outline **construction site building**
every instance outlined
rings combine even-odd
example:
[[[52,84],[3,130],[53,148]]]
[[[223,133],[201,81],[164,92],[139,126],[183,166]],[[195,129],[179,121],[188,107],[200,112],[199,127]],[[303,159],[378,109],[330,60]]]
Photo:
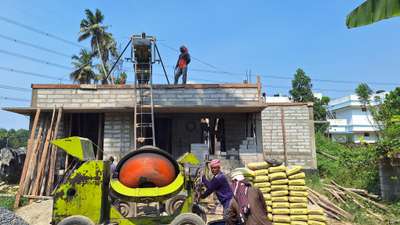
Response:
[[[307,169],[313,170],[317,169],[314,131],[313,110],[312,103],[303,103],[266,101],[261,92],[261,83],[258,79],[258,83],[220,84],[153,85],[154,117],[156,145],[177,157],[190,150],[194,151],[198,148],[207,148],[210,158],[219,158],[230,167],[235,167],[245,163],[263,160],[267,158],[287,161],[289,165],[302,165]],[[103,151],[103,158],[110,156],[120,158],[127,152],[133,150],[134,136],[134,107],[135,89],[134,85],[35,84],[34,84],[32,84],[32,98],[30,107],[8,107],[3,110],[30,116],[31,127],[36,110],[40,108],[42,113],[50,114],[54,107],[62,107],[63,113],[58,133],[58,137],[75,136],[88,137]]]

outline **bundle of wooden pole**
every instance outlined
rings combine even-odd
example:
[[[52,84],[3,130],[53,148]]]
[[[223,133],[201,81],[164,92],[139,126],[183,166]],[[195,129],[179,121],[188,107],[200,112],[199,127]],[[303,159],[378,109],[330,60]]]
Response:
[[[51,114],[42,113],[40,109],[37,109],[32,125],[31,130],[30,137],[28,141],[27,152],[19,184],[19,188],[15,198],[14,208],[18,207],[20,202],[21,196],[26,196],[32,199],[38,196],[49,196],[52,190],[54,182],[56,159],[57,155],[56,148],[49,143],[57,137],[62,115],[62,108],[57,109],[54,107]]]

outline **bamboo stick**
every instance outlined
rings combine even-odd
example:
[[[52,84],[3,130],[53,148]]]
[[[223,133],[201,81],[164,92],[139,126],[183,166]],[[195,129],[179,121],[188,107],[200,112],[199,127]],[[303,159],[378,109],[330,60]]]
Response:
[[[37,137],[35,140],[33,149],[32,150],[32,155],[31,160],[28,166],[28,169],[27,174],[24,184],[25,191],[24,189],[23,193],[25,194],[29,194],[31,190],[31,183],[32,179],[35,169],[35,165],[37,160],[38,150],[39,149],[42,137],[43,128],[44,128],[45,119],[43,118],[40,124]]]
[[[371,200],[356,193],[349,190],[348,189],[341,186],[336,183],[337,182],[331,181],[333,185],[337,186],[340,189],[350,194],[351,195],[358,197],[367,202],[370,203],[375,206],[387,212],[388,210],[388,208],[382,204],[376,202]]]
[[[36,112],[33,124],[31,128],[30,139],[29,137],[27,148],[27,153],[25,159],[24,164],[19,183],[19,187],[18,190],[14,204],[14,208],[18,208],[21,196],[23,193],[25,180],[26,178],[27,169],[29,165],[31,160],[32,150],[32,146],[36,131],[36,128],[39,120],[41,109],[40,111],[40,108],[36,110]]]
[[[40,190],[41,184],[44,177],[43,175],[44,175],[45,166],[47,159],[49,146],[49,142],[51,138],[53,131],[53,125],[55,118],[55,108],[53,108],[52,117],[51,116],[50,126],[48,127],[47,134],[45,140],[45,142],[40,160],[38,167],[37,174],[35,179],[33,188],[32,195],[38,195]]]
[[[46,195],[50,195],[50,193],[51,193],[54,181],[54,172],[56,166],[57,148],[53,145],[52,144],[50,161],[49,172],[49,182],[48,180],[46,191]],[[57,120],[55,126],[54,139],[56,139],[57,138],[59,126],[61,119],[63,111],[63,109],[61,106],[58,111]]]

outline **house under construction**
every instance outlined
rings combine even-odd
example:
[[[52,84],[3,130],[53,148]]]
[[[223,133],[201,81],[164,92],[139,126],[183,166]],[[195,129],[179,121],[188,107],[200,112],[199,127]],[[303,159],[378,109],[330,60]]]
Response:
[[[118,159],[127,152],[136,149],[138,145],[153,144],[177,157],[188,151],[206,150],[211,158],[219,158],[233,167],[239,164],[270,158],[285,161],[289,164],[303,165],[307,169],[316,169],[313,111],[311,103],[269,102],[262,96],[260,78],[254,83],[216,84],[192,84],[178,85],[152,84],[151,79],[153,57],[154,39],[141,36],[132,39],[132,52],[136,77],[135,84],[127,85],[32,84],[32,99],[30,107],[8,107],[3,110],[31,116],[30,129],[33,125],[35,114],[40,110],[42,119],[50,119],[54,108],[63,108],[57,137],[74,136],[86,137],[96,144],[95,148],[104,159],[111,155]]]

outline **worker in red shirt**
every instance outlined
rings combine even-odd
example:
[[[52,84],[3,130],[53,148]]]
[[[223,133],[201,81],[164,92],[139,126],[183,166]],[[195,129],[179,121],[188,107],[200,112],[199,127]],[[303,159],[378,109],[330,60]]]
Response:
[[[174,83],[175,85],[178,84],[178,80],[181,75],[182,75],[182,83],[185,84],[186,84],[187,78],[187,67],[190,62],[190,56],[188,52],[188,50],[185,46],[181,46],[180,49],[181,54],[179,56],[177,63],[175,67],[175,76]]]

